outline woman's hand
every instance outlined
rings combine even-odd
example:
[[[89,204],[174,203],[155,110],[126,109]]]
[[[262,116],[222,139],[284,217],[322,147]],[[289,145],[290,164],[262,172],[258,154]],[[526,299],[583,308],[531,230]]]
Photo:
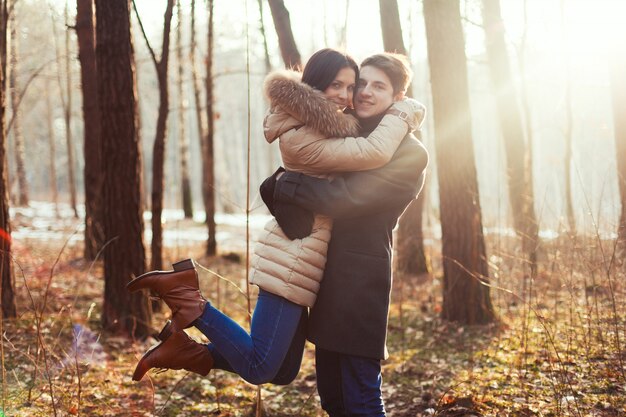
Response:
[[[403,118],[409,126],[411,131],[418,130],[421,126],[425,118],[426,108],[423,104],[418,101],[414,99],[405,97],[405,98],[399,101],[394,102],[391,108],[406,114],[406,118]]]

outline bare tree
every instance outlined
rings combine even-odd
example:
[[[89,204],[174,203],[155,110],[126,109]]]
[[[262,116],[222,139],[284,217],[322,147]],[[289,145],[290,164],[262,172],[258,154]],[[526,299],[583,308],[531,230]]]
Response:
[[[565,55],[563,61],[565,64],[565,94],[564,98],[565,108],[565,122],[564,131],[565,151],[563,156],[563,160],[565,173],[565,204],[567,220],[570,233],[576,234],[576,222],[573,208],[571,176],[573,163],[572,154],[573,122],[571,92],[571,76],[569,63],[570,59],[569,47],[567,46],[568,40],[568,33],[565,6],[565,0],[561,0],[561,22],[563,50]]]
[[[470,324],[490,323],[495,317],[488,286],[482,285],[488,281],[488,270],[483,232],[471,127],[468,82],[464,40],[458,0],[424,0],[424,14],[426,26],[427,43],[433,98],[433,105],[442,234],[442,249],[444,276],[442,315],[444,319]]]
[[[76,31],[77,35],[81,70],[82,95],[84,127],[84,179],[85,201],[85,235],[84,258],[91,260],[95,259],[103,244],[104,235],[103,234],[101,202],[102,177],[100,127],[100,117],[98,103],[98,91],[96,61],[93,0],[77,0]]]
[[[201,103],[201,95],[200,78],[198,74],[196,55],[197,44],[196,41],[195,13],[195,0],[191,0],[190,40],[189,56],[191,65],[193,89],[195,108],[201,149],[204,157],[204,140],[206,136],[206,132],[207,128],[206,124],[205,115],[202,111],[203,107]]]
[[[182,34],[182,5],[180,0],[177,4],[177,31],[176,35],[177,69],[177,89],[179,103],[178,112],[178,128],[179,150],[181,165],[181,179],[182,203],[185,218],[193,218],[192,198],[189,169],[189,139],[186,132],[186,106],[184,98],[184,87],[183,83],[184,77]]]
[[[388,52],[395,52],[403,54],[406,54],[406,49],[404,43],[399,15],[397,0],[379,0],[380,18],[384,49]]]
[[[422,218],[424,203],[424,193],[422,192],[415,201],[411,203],[400,218],[397,236],[397,252],[396,265],[397,271],[413,275],[429,273],[428,263],[424,252]],[[385,51],[400,53],[406,55],[407,53],[404,43],[399,15],[397,0],[379,0],[382,35]],[[408,86],[407,95],[412,96],[412,86]]]
[[[301,57],[296,45],[291,26],[289,13],[282,0],[268,0],[277,35],[282,58],[286,68],[301,69],[302,67]]]
[[[204,155],[203,160],[203,198],[205,206],[206,220],[208,231],[206,254],[210,256],[215,255],[217,251],[216,235],[215,208],[215,179],[214,156],[214,143],[215,121],[213,106],[214,100],[213,66],[214,42],[214,0],[207,0],[208,16],[207,45],[206,68],[206,105],[207,135],[204,145],[203,151]]]
[[[71,126],[72,104],[71,65],[70,67],[70,47],[69,28],[65,29],[65,52],[64,59],[66,80],[65,81],[65,94],[63,94],[63,84],[61,78],[61,61],[62,57],[60,50],[57,44],[57,57],[58,77],[59,86],[61,93],[60,95],[64,112],[65,129],[66,135],[67,160],[68,176],[70,196],[70,203],[74,212],[74,216],[78,218],[76,185],[74,163],[74,149]],[[69,8],[67,0],[66,1],[64,12],[65,25],[68,26],[69,16]],[[55,22],[53,20],[53,27],[55,42],[57,38]]]
[[[145,252],[143,244],[143,223],[141,209],[141,158],[138,135],[135,67],[130,25],[130,0],[96,0],[96,59],[99,107],[101,118],[102,164],[104,169],[103,192],[103,214],[106,245],[104,252],[104,263],[105,285],[102,321],[105,328],[118,332],[143,336],[149,334],[151,315],[149,300],[140,293],[129,293],[125,287],[128,281],[145,272]]]
[[[9,81],[13,123],[12,128],[14,143],[14,153],[18,185],[17,205],[26,206],[29,202],[29,185],[26,177],[25,158],[25,146],[21,123],[20,94],[20,87],[17,79],[19,67],[19,47],[20,41],[17,29],[17,9],[13,7],[9,17],[10,35],[10,58]]]
[[[162,226],[161,222],[163,206],[164,172],[165,150],[165,142],[167,135],[167,123],[169,107],[168,71],[171,22],[173,12],[174,0],[168,0],[164,17],[161,57],[157,58],[149,43],[138,12],[133,2],[136,14],[156,70],[159,87],[159,106],[155,138],[153,148],[151,204],[152,213],[151,228],[152,232],[151,251],[151,269],[155,270],[162,269]]]
[[[260,15],[259,20],[260,30],[263,42],[264,52],[265,71],[268,73],[270,72],[272,67],[269,52],[266,33],[264,19],[263,0],[258,0],[259,14]]]
[[[56,216],[59,217],[58,194],[57,182],[56,163],[56,136],[54,127],[53,116],[54,111],[52,106],[50,90],[52,88],[50,82],[46,81],[45,97],[46,101],[46,115],[48,132],[49,154],[49,182],[55,209]]]
[[[625,266],[626,248],[626,119],[624,116],[626,113],[626,82],[624,75],[626,72],[626,43],[623,38],[618,38],[616,40],[618,46],[614,50],[611,60],[611,86],[612,100],[616,154],[618,185],[620,195],[621,207],[621,212],[617,232],[617,260]]]
[[[499,0],[483,0],[483,17],[488,63],[498,111],[498,118],[506,155],[509,198],[516,232],[521,237],[524,253],[528,254],[528,258],[534,277],[536,270],[537,246],[539,241],[538,234],[538,227],[534,205],[534,196],[530,163],[531,157],[525,139],[521,113],[518,104],[518,99],[514,86],[505,38],[505,29],[501,14]]]
[[[11,317],[16,317],[16,309],[14,293],[14,274],[11,256],[11,228],[9,214],[8,185],[6,163],[6,100],[7,48],[8,20],[9,16],[7,0],[0,0],[0,265],[1,295],[0,299],[2,318]]]

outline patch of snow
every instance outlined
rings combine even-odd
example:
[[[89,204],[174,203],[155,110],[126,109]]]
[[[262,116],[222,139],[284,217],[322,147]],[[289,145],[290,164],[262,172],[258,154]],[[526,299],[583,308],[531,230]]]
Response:
[[[58,240],[63,241],[69,238],[70,243],[79,242],[84,239],[84,205],[77,206],[80,218],[74,218],[74,212],[68,203],[58,204],[58,213],[53,203],[45,202],[31,201],[28,207],[10,207],[10,215],[12,222],[12,236],[13,240],[35,239],[40,240]],[[246,246],[244,229],[249,222],[251,242],[255,242],[263,227],[273,216],[265,214],[251,214],[247,220],[245,214],[235,214],[217,213],[215,217],[217,228],[216,240],[221,247],[230,250],[243,250]],[[163,245],[169,247],[193,245],[207,240],[208,231],[204,222],[205,217],[204,212],[196,211],[193,220],[185,220],[183,210],[167,209],[163,211]],[[144,244],[150,242],[152,235],[150,227],[151,212],[145,211],[143,217],[145,221]]]

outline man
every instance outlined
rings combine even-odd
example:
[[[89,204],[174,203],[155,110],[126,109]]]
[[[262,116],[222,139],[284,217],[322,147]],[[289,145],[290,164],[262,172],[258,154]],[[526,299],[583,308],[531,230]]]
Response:
[[[291,213],[301,213],[303,209],[333,217],[333,228],[324,275],[316,303],[310,312],[308,338],[316,347],[316,368],[318,391],[323,409],[331,416],[385,416],[381,387],[381,360],[387,358],[386,333],[391,285],[392,231],[405,208],[419,194],[429,156],[423,146],[413,135],[407,134],[389,164],[379,169],[345,174],[330,181],[293,172],[276,173],[276,184],[271,179],[263,184],[274,186],[274,205],[277,220],[285,231],[294,225],[293,215],[289,218],[289,207],[299,207]],[[385,53],[369,57],[363,61],[354,102],[356,111],[365,135],[374,129],[387,112],[399,113],[389,108],[393,102],[402,99],[413,75],[404,56]],[[399,117],[407,118],[406,114],[400,112]]]

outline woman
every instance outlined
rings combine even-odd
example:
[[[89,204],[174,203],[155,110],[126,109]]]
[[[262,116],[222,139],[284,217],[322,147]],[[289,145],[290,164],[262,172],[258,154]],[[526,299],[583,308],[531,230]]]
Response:
[[[330,218],[315,216],[312,232],[301,239],[290,240],[296,236],[286,236],[274,220],[268,223],[256,249],[251,272],[252,282],[261,287],[252,320],[250,334],[206,301],[199,292],[198,279],[191,259],[175,264],[172,272],[155,271],[142,275],[127,285],[132,292],[146,287],[156,292],[172,310],[172,319],[160,334],[161,343],[147,352],[138,363],[133,379],[140,380],[151,367],[185,369],[205,376],[213,367],[235,372],[249,382],[256,384],[266,383],[289,384],[296,376],[300,366],[305,339],[307,308],[313,305],[322,276],[332,224]],[[352,95],[358,75],[358,67],[352,58],[336,50],[324,49],[313,54],[301,75],[287,71],[271,74],[265,81],[265,91],[272,105],[264,123],[265,136],[270,143],[278,138],[284,165],[288,170],[326,177],[338,172],[374,169],[387,163],[411,126],[419,125],[424,115],[424,108],[416,102],[405,101],[394,104],[407,118],[388,114],[368,137],[358,137],[358,121],[343,111],[352,104]],[[207,347],[194,341],[182,330],[194,325],[212,341]]]

